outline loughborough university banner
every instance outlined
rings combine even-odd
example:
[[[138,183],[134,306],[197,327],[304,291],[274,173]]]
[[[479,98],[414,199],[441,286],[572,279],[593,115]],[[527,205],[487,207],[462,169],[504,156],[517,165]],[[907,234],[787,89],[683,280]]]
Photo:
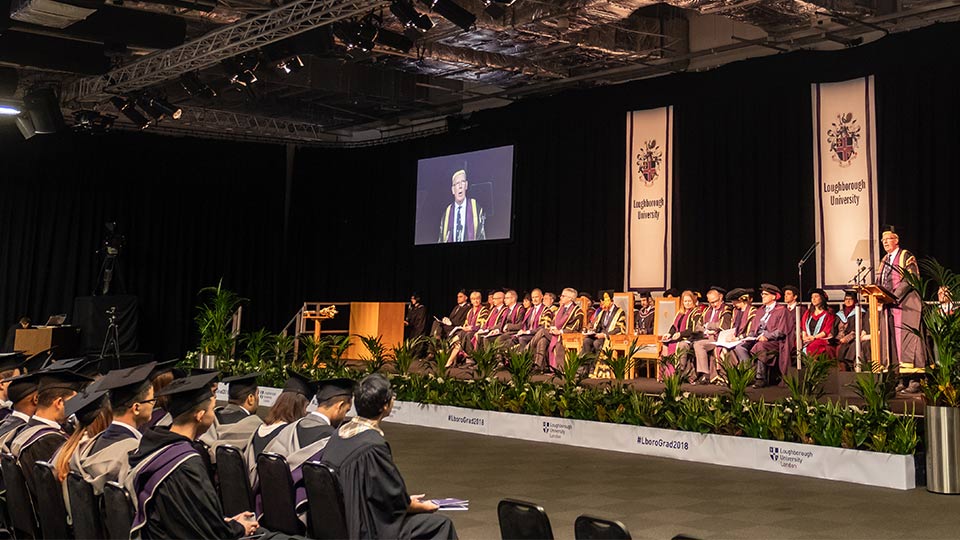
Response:
[[[877,241],[876,131],[874,99],[874,78],[870,76],[843,82],[812,85],[813,124],[814,128],[814,172],[816,212],[816,238],[819,242],[817,262],[817,283],[825,289],[844,289],[857,272],[859,259],[869,268],[876,259]],[[875,277],[870,269],[867,280],[872,283]]]
[[[625,240],[625,290],[663,290],[670,287],[671,253],[672,156],[673,106],[627,113],[626,221]]]

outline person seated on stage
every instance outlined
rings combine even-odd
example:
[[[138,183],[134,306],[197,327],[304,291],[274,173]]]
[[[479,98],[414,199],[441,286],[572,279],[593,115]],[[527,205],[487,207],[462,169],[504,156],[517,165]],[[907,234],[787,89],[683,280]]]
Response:
[[[12,412],[0,424],[0,451],[9,452],[9,444],[12,440],[27,424],[35,413],[37,408],[37,394],[39,375],[36,371],[4,380],[7,384],[8,397],[13,403]]]
[[[219,445],[228,445],[233,446],[244,452],[247,444],[254,433],[263,422],[256,413],[259,407],[259,389],[257,383],[257,379],[260,373],[250,373],[225,378],[222,382],[228,384],[228,405],[215,410],[215,417],[212,426],[204,432],[198,440],[209,448],[211,463],[216,463],[216,450]]]
[[[421,302],[421,298],[419,294],[413,293],[410,298],[410,302],[406,307],[405,317],[403,322],[404,326],[404,339],[412,339],[424,335],[426,327],[426,308]]]
[[[529,328],[528,320],[535,310],[538,313],[542,311],[542,293],[539,289],[535,289],[529,294],[525,295],[523,304],[519,304],[513,313],[508,313],[504,322],[499,336],[495,336],[488,343],[493,344],[502,349],[509,349],[518,343],[518,336],[519,332]],[[533,296],[536,296],[536,305],[534,305]],[[529,307],[525,306],[529,303]]]
[[[325,448],[334,432],[343,422],[351,408],[353,393],[356,384],[352,379],[341,378],[317,381],[315,397],[318,407],[299,420],[285,427],[273,441],[266,447],[265,451],[282,455],[286,460],[293,480],[295,500],[295,508],[301,521],[306,525],[307,500],[302,467],[305,462],[322,460]],[[248,469],[251,473],[251,485],[257,485],[255,464],[248,462]],[[256,457],[248,453],[248,459]]]
[[[452,186],[453,202],[446,207],[442,216],[438,243],[447,243],[480,240],[485,240],[485,218],[483,210],[474,198],[467,197],[468,184],[466,170],[458,170],[452,174]]]
[[[717,339],[719,332],[733,328],[734,313],[732,307],[724,302],[724,295],[728,292],[721,287],[713,285],[708,289],[706,295],[708,306],[702,315],[702,334],[694,335],[693,348],[696,359],[696,377],[692,382],[696,384],[711,384],[720,380],[716,358],[711,356],[717,346],[713,344]]]
[[[317,384],[299,373],[290,371],[290,376],[285,382],[281,393],[275,400],[263,422],[253,434],[246,447],[245,455],[247,464],[255,470],[257,456],[264,452],[266,448],[281,432],[286,426],[303,418],[307,413],[307,408],[317,391]]]
[[[602,291],[597,295],[601,299],[598,313],[594,316],[592,326],[585,332],[581,349],[581,354],[591,354],[598,355],[604,348],[608,336],[626,333],[626,314],[613,300],[613,291]],[[588,366],[589,370],[593,366]]]
[[[235,539],[257,533],[259,527],[251,511],[228,517],[224,516],[220,500],[205,467],[204,460],[192,443],[214,423],[215,396],[210,389],[216,374],[183,377],[168,385],[157,397],[168,396],[167,409],[173,418],[171,427],[146,430],[137,449],[129,455],[130,470],[123,482],[134,501],[134,517],[130,535],[134,538],[202,538]]]
[[[540,340],[534,356],[535,360],[535,365],[545,367],[545,360],[551,369],[555,369],[558,365],[558,353],[563,355],[563,348],[561,337],[562,333],[572,333],[581,331],[583,323],[583,316],[580,304],[575,301],[578,296],[577,290],[571,288],[564,288],[561,294],[559,306],[552,324],[545,332],[544,339]]]
[[[848,371],[854,371],[856,360],[856,344],[854,340],[856,333],[856,319],[860,319],[861,366],[866,367],[870,365],[870,348],[869,319],[865,310],[859,306],[856,291],[846,290],[843,305],[836,314],[837,326],[837,357],[846,367]]]
[[[533,302],[531,293],[526,293],[522,299],[521,304],[526,313],[533,306]]]
[[[950,315],[956,310],[956,305],[952,300],[952,294],[947,286],[940,286],[937,292],[938,304],[938,308],[943,315]]]
[[[754,338],[735,347],[734,352],[739,362],[748,362],[755,356],[757,369],[754,387],[761,388],[770,384],[775,374],[771,372],[774,367],[778,368],[781,379],[787,372],[790,360],[789,345],[786,341],[788,327],[787,322],[788,312],[785,306],[777,302],[781,296],[781,290],[774,285],[764,282],[761,286],[761,297],[762,305],[753,319],[747,332],[747,338]]]
[[[493,290],[489,290],[487,294],[487,301],[486,303],[489,310],[491,311],[493,310],[495,306],[494,302],[494,298],[497,292],[497,291]]]
[[[10,352],[8,353],[0,353],[0,422],[13,412],[13,402],[9,399],[8,392],[8,384],[6,380],[23,374],[23,365],[27,357],[22,352]]]
[[[324,450],[322,462],[336,471],[344,498],[349,537],[367,539],[457,539],[457,533],[449,517],[436,513],[438,506],[419,495],[409,496],[403,477],[393,461],[391,450],[380,427],[380,422],[392,412],[394,397],[388,380],[377,372],[362,379],[354,392],[354,402],[357,416],[339,428],[331,438]]]
[[[50,461],[56,451],[67,439],[67,433],[62,429],[67,419],[66,410],[66,402],[78,393],[93,379],[68,370],[43,370],[39,374],[37,401],[37,409],[34,415],[12,440],[9,447],[11,453],[20,465],[28,488],[33,492],[33,476],[34,464],[38,461]]]
[[[451,330],[450,336],[451,350],[450,356],[446,362],[446,367],[450,367],[456,364],[459,358],[465,342],[470,340],[475,332],[483,327],[489,317],[490,312],[488,306],[482,303],[482,294],[478,291],[472,291],[470,295],[471,308],[468,312],[462,327],[457,327]],[[442,359],[437,359],[437,361],[442,361]]]
[[[517,337],[518,343],[518,350],[522,352],[530,350],[536,352],[539,346],[540,340],[546,340],[548,345],[550,337],[549,329],[552,325],[558,308],[556,304],[556,293],[548,292],[543,294],[542,304],[543,308],[537,326],[529,328],[520,332]],[[534,371],[539,372],[544,369],[544,365],[535,364]]]
[[[793,285],[786,285],[783,289],[784,304],[788,311],[788,333],[787,340],[790,345],[792,354],[796,354],[796,335],[798,323],[802,326],[801,318],[803,314],[802,310],[799,317],[797,314],[797,309],[799,305],[800,293],[799,288]]]
[[[89,388],[109,393],[108,406],[113,420],[97,433],[91,433],[92,438],[81,444],[68,460],[69,469],[80,474],[84,480],[92,485],[95,494],[100,495],[107,481],[122,481],[129,467],[128,454],[139,446],[142,435],[139,428],[151,419],[155,401],[150,375],[157,363],[151,362],[139,366],[111,371]]]
[[[755,316],[757,309],[752,303],[754,291],[753,289],[735,288],[726,294],[725,299],[730,302],[734,310],[733,325],[737,339],[741,339],[746,336],[750,326]]]
[[[523,307],[518,302],[518,293],[514,290],[509,290],[504,293],[504,304],[501,310],[499,325],[493,327],[486,333],[482,337],[487,347],[493,346],[499,338],[508,335],[512,336],[515,332],[519,330],[522,324],[525,311]],[[478,340],[481,338],[478,333]]]
[[[454,328],[463,326],[466,319],[467,314],[470,310],[470,304],[467,292],[463,288],[456,293],[457,303],[451,311],[450,314],[439,321],[434,321],[430,335],[435,338],[446,338]]]
[[[833,335],[834,321],[834,316],[826,303],[828,297],[824,289],[816,288],[809,292],[811,306],[805,312],[801,320],[801,339],[803,346],[803,353],[811,356],[824,355],[833,358],[837,355],[835,349],[829,342]]]
[[[507,308],[504,304],[506,294],[502,291],[496,291],[493,296],[493,306],[484,324],[477,330],[472,333],[469,338],[463,341],[464,348],[468,353],[476,347],[480,339],[486,337],[495,330],[498,335],[506,314]],[[473,362],[467,357],[466,361],[468,365]]]
[[[522,345],[521,350],[532,338],[532,334],[540,327],[540,320],[545,308],[543,300],[544,296],[542,292],[539,288],[535,288],[525,297],[525,301],[529,298],[530,306],[525,310],[523,318],[517,330],[511,334],[505,334],[497,340],[497,344],[505,348],[509,348],[518,345]]]
[[[659,338],[664,345],[661,354],[662,368],[661,373],[665,376],[669,376],[677,370],[689,370],[689,357],[691,350],[691,340],[696,332],[700,331],[702,310],[694,292],[686,289],[680,294],[681,304],[670,330]],[[676,355],[674,364],[664,360],[668,357]]]
[[[641,292],[639,300],[639,308],[635,310],[635,333],[639,335],[650,335],[654,333],[655,307],[653,300],[649,292]]]
[[[159,395],[175,378],[174,370],[177,363],[179,363],[179,358],[158,363],[150,375],[150,379],[156,399],[150,419],[139,428],[142,434],[145,430],[157,427],[169,427],[172,423],[172,417],[166,410],[166,398]],[[181,372],[178,368],[176,372]]]

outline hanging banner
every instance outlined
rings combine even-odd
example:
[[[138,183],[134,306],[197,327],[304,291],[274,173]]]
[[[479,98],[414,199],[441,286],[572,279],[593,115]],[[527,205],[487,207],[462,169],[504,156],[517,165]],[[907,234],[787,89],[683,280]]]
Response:
[[[877,232],[876,139],[874,93],[874,77],[870,76],[843,82],[812,85],[813,124],[814,128],[814,173],[816,213],[816,238],[819,242],[817,254],[817,282],[824,289],[847,289],[863,263],[866,268],[866,281],[871,284],[875,279],[871,263],[877,259]]]
[[[673,106],[655,109],[629,112],[627,116],[627,142],[626,193],[627,197],[625,241],[625,290],[664,290],[670,287],[671,256],[670,252],[671,236]]]

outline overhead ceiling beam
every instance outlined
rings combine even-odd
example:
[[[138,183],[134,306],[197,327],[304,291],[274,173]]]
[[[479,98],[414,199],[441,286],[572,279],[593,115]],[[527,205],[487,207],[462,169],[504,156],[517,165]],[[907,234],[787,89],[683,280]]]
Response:
[[[112,95],[137,91],[173,79],[185,73],[213,66],[224,60],[259,48],[303,32],[344,19],[357,16],[389,4],[383,0],[296,0],[291,3],[253,18],[224,27],[177,47],[155,53],[98,77],[89,77],[79,80],[65,95],[65,102],[100,102]]]

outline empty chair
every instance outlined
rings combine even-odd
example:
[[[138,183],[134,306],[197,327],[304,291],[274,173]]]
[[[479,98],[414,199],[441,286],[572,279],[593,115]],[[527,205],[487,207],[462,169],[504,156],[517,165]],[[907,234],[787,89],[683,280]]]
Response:
[[[243,512],[254,510],[252,491],[249,481],[247,467],[240,451],[235,447],[227,445],[217,447],[216,453],[216,467],[219,480],[218,490],[225,516],[233,516]]]
[[[38,528],[33,507],[23,474],[14,457],[10,454],[4,453],[0,458],[0,466],[6,488],[6,498],[10,521],[9,526],[17,539],[38,538]]]
[[[580,515],[575,522],[575,536],[576,540],[631,540],[632,537],[622,522],[615,520],[610,520],[588,515]]]
[[[258,521],[265,529],[292,535],[303,534],[304,526],[298,519],[295,507],[295,495],[293,481],[285,458],[277,454],[271,453],[264,453],[257,457],[257,465],[261,497],[262,515]]]
[[[63,497],[63,488],[57,477],[56,471],[52,465],[44,461],[39,461],[34,464],[34,480],[35,498],[38,508],[42,510],[42,517],[39,521],[39,527],[42,538],[51,540],[69,538],[70,536],[66,510]]]
[[[498,517],[502,540],[553,540],[553,535],[551,525],[545,510],[540,506],[532,503],[511,499],[502,499],[498,505]]]
[[[115,482],[110,481],[105,484],[103,495],[103,521],[106,537],[110,540],[129,540],[133,519],[133,508],[131,499],[125,487]]]
[[[73,525],[74,537],[78,540],[101,540],[105,537],[100,511],[100,497],[95,495],[92,485],[85,481],[79,473],[72,471],[68,475],[66,481]]]
[[[308,501],[308,537],[317,540],[337,540],[349,538],[345,513],[343,496],[341,487],[334,471],[326,465],[316,462],[308,462],[303,465],[303,475]]]

